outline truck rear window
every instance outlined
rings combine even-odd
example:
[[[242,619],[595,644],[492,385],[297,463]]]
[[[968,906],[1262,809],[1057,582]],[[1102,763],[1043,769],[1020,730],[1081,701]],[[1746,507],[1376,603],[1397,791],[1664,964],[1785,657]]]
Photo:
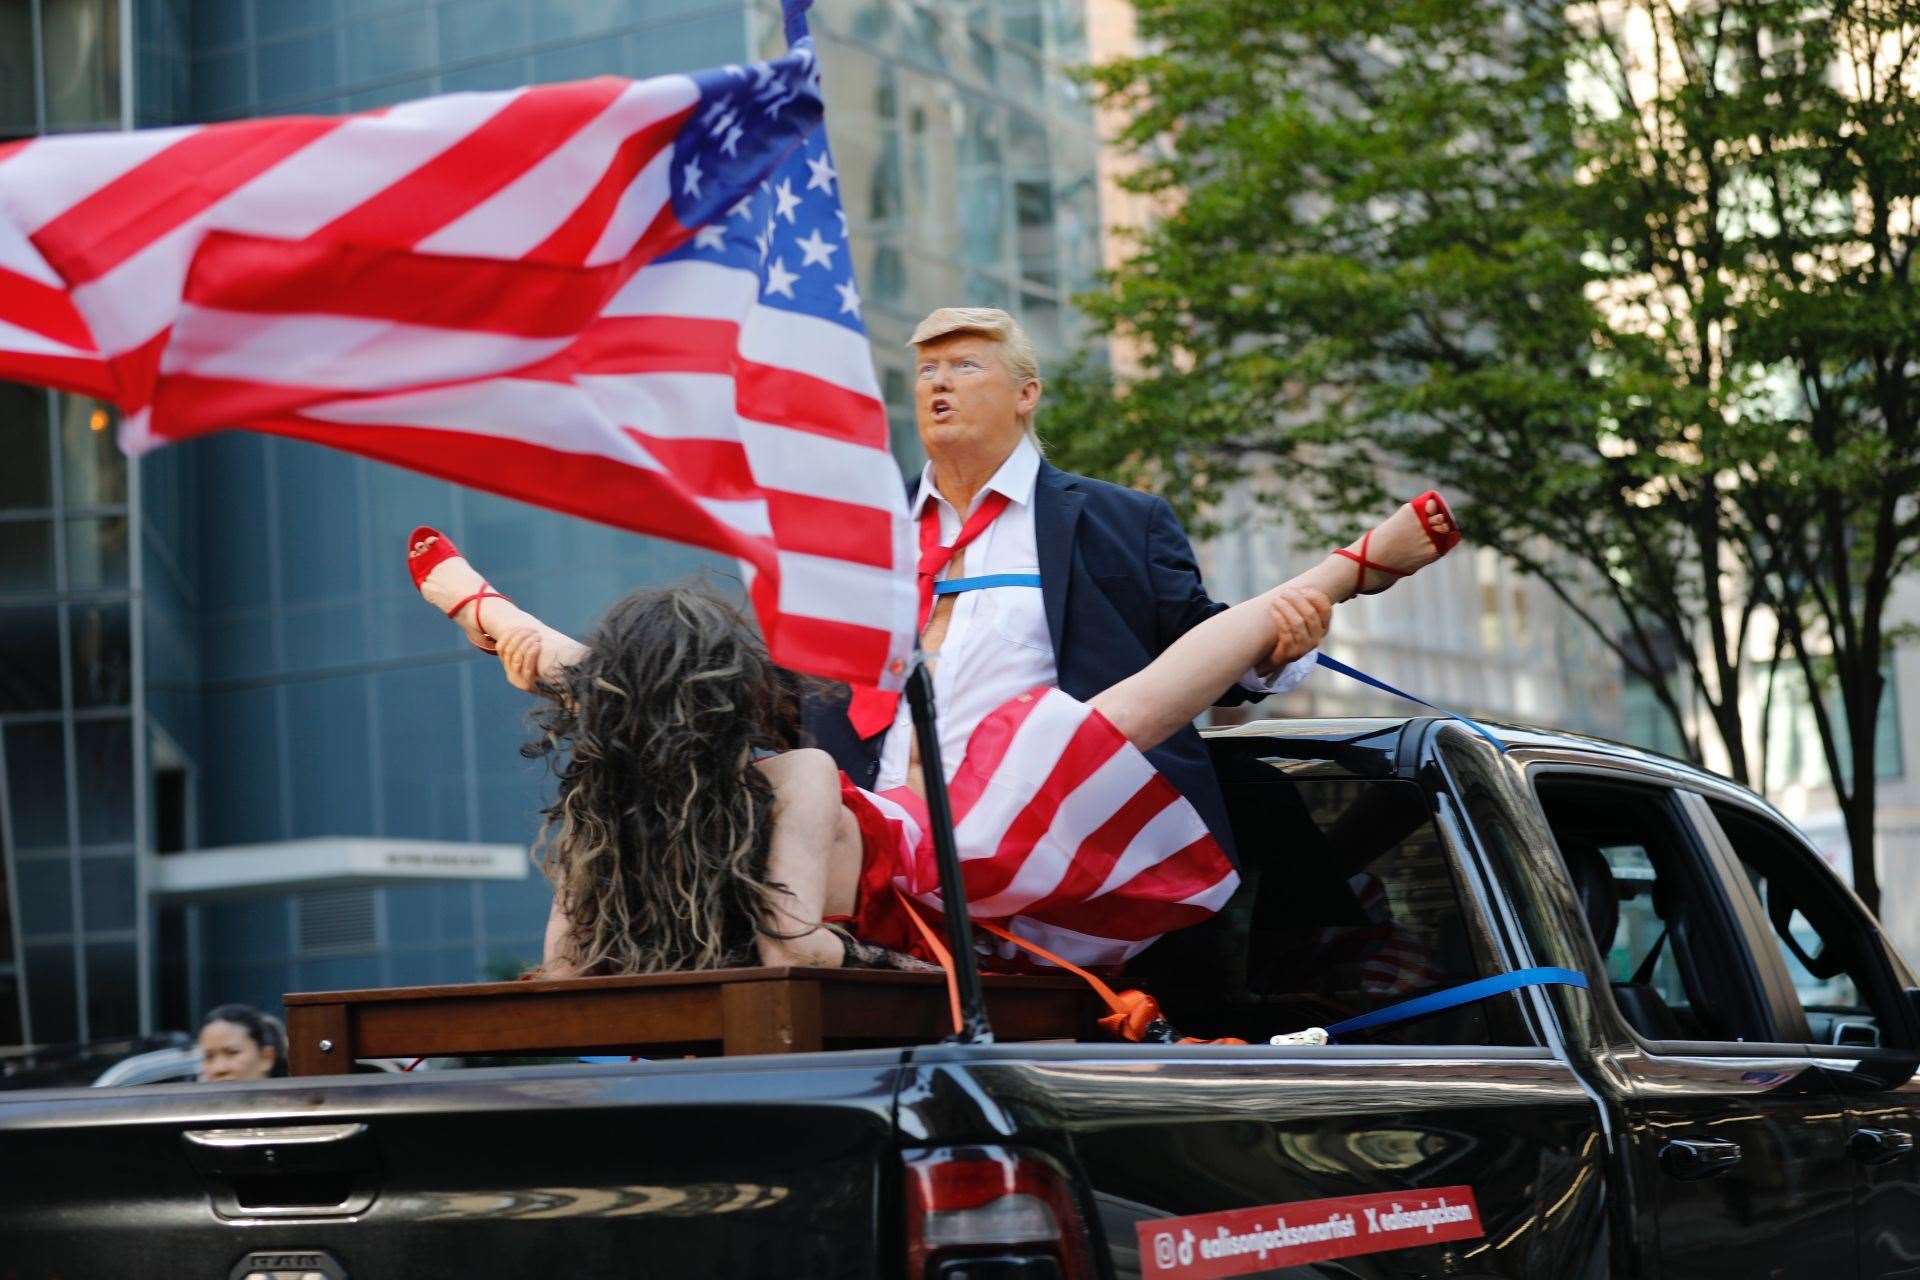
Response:
[[[1498,972],[1421,788],[1403,780],[1288,775],[1273,766],[1223,776],[1244,882],[1225,910],[1209,924],[1165,940],[1141,959],[1154,961],[1149,983],[1181,1024],[1262,1042],[1275,1033],[1324,1026]],[[1501,1045],[1534,1043],[1510,994],[1342,1037],[1346,1043]]]

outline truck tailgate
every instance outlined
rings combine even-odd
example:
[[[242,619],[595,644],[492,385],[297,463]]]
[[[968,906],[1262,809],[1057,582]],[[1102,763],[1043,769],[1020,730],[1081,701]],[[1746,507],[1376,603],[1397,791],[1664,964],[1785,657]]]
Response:
[[[894,1152],[892,1113],[900,1054],[877,1051],[608,1066],[513,1068],[203,1086],[0,1094],[0,1273],[10,1277],[242,1277],[254,1271],[371,1280],[437,1277],[877,1275],[879,1212]]]

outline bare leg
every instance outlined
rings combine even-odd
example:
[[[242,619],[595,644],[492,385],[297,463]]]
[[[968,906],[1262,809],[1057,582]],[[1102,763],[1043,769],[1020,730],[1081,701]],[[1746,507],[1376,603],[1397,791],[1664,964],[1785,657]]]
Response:
[[[524,690],[534,689],[536,681],[579,659],[586,647],[549,626],[504,598],[488,597],[463,606],[453,618],[472,642],[494,641],[510,683]],[[481,589],[485,580],[464,557],[454,556],[435,566],[421,585],[421,595],[443,611]],[[508,660],[507,638],[518,636],[524,659],[517,664]]]
[[[1278,587],[1224,611],[1184,635],[1141,672],[1098,694],[1090,703],[1142,751],[1162,743],[1209,706],[1246,668],[1275,656],[1294,620],[1351,598],[1359,585],[1357,567],[1346,558],[1330,555],[1322,562]],[[1410,505],[1405,505],[1373,532],[1368,553],[1371,559],[1411,572],[1439,558]],[[1369,574],[1368,587],[1391,575]]]
[[[774,830],[769,850],[767,880],[784,887],[771,891],[757,944],[762,964],[839,967],[845,955],[839,936],[822,926],[822,916],[850,914],[855,908],[862,854],[859,827],[841,801],[838,771],[830,756],[816,749],[801,749],[763,760],[757,763],[775,787]]]

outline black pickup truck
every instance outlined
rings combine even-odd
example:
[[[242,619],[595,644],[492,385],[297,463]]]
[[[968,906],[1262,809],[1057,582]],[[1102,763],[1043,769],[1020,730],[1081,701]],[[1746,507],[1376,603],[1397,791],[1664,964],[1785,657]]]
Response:
[[[1700,771],[1604,742],[1419,720],[1257,722],[1210,736],[1233,810],[1245,882],[1226,912],[1140,956],[1137,974],[1187,1032],[1252,1039],[1250,1047],[1071,1043],[976,1045],[605,1065],[562,1065],[203,1086],[0,1093],[0,1276],[7,1280],[675,1276],[1042,1277],[1920,1277],[1920,1013],[1913,979],[1871,918],[1788,823],[1749,793]],[[1268,1046],[1270,1035],[1334,1024],[1434,993],[1422,1015],[1379,1020],[1322,1046]],[[1463,985],[1535,970],[1554,981],[1462,999]]]

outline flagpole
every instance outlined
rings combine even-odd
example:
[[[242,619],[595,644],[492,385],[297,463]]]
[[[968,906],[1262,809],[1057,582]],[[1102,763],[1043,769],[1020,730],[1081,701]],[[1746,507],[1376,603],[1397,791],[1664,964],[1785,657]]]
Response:
[[[936,857],[947,936],[959,1002],[961,1024],[952,1039],[959,1044],[993,1043],[978,966],[939,743],[932,681],[923,656],[917,650],[905,688],[915,729],[929,821]]]

